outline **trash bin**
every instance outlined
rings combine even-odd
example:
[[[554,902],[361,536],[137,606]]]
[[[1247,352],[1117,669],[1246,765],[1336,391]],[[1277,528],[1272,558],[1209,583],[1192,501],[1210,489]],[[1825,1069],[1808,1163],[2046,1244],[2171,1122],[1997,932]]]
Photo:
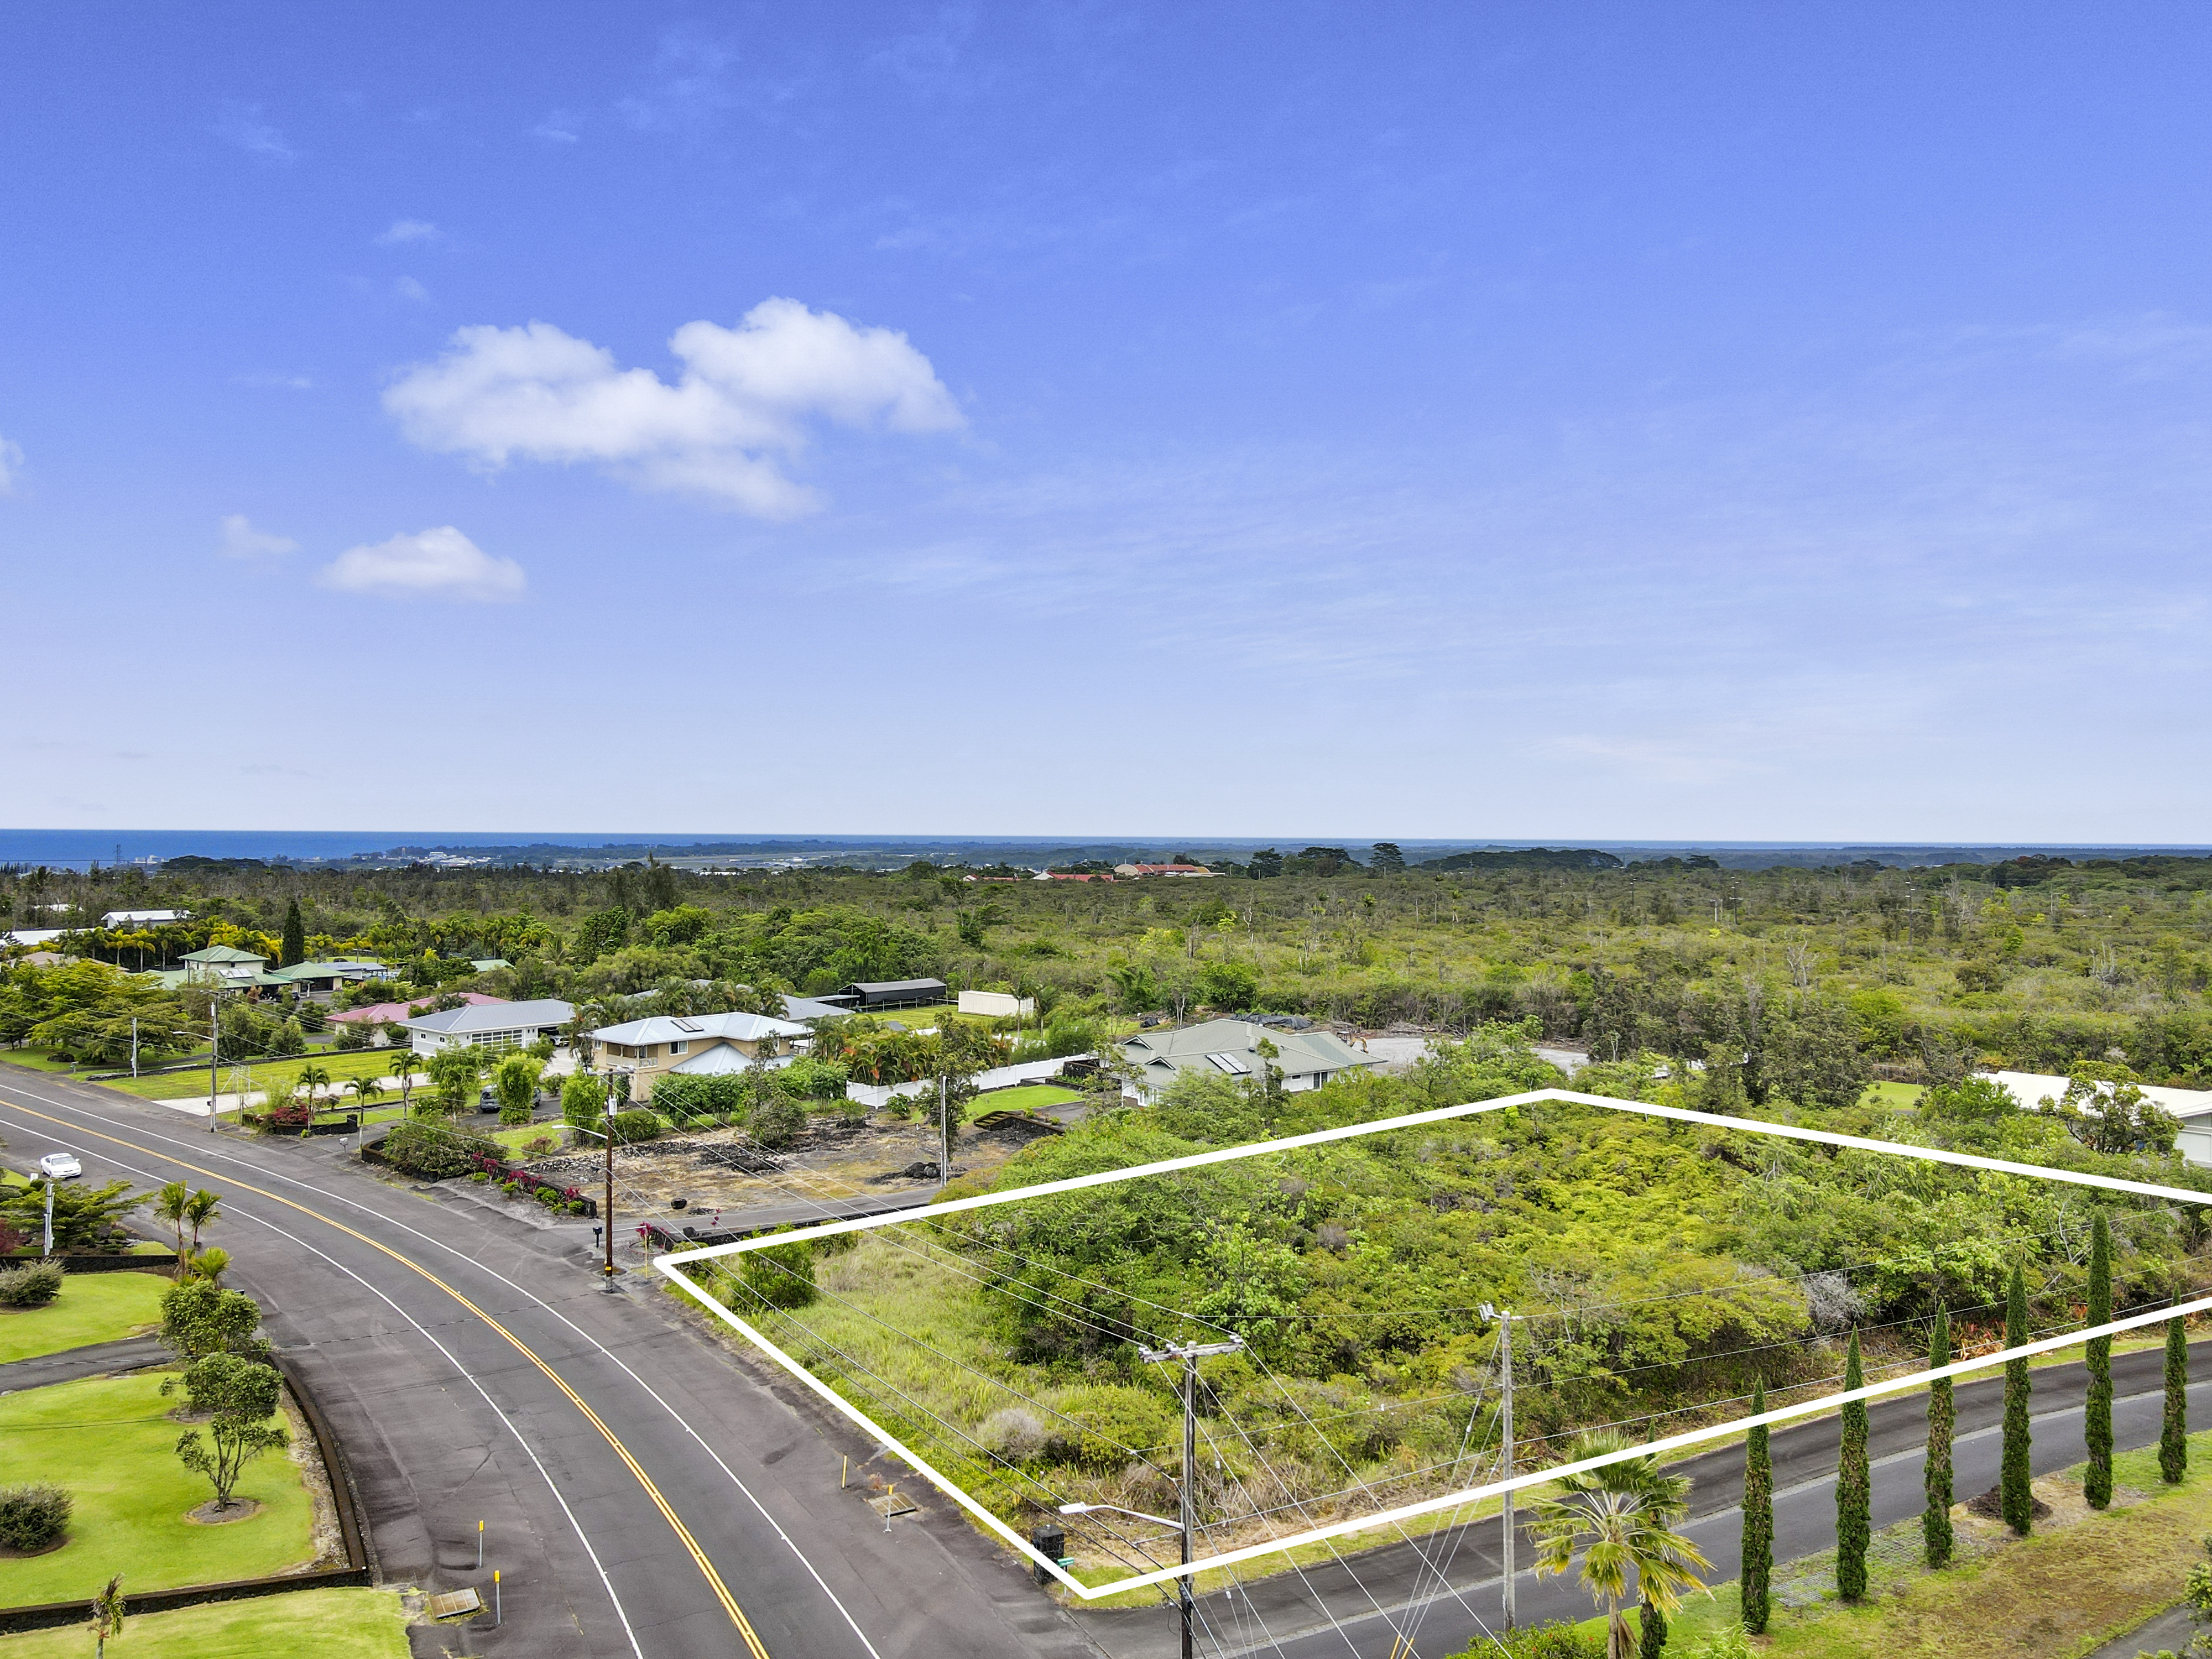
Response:
[[[1032,1529],[1031,1542],[1039,1553],[1055,1563],[1062,1562],[1066,1555],[1066,1540],[1065,1529],[1055,1522],[1045,1522]],[[1032,1564],[1032,1574],[1038,1584],[1047,1584],[1053,1582],[1052,1576],[1041,1565]]]

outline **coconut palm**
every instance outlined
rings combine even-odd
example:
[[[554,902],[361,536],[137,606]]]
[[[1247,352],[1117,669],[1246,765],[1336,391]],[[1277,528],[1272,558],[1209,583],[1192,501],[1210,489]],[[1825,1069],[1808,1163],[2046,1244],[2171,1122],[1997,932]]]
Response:
[[[295,1089],[304,1088],[307,1091],[311,1107],[319,1097],[319,1092],[331,1083],[331,1075],[327,1068],[318,1064],[311,1063],[301,1066],[295,1080]]]
[[[1535,1506],[1538,1571],[1564,1574],[1579,1552],[1583,1558],[1581,1577],[1607,1620],[1607,1659],[1633,1659],[1638,1644],[1625,1612],[1634,1584],[1644,1601],[1665,1615],[1676,1612],[1686,1590],[1703,1587],[1697,1572],[1711,1565],[1691,1541],[1672,1529],[1686,1508],[1688,1482],[1658,1474],[1655,1457],[1648,1454],[1561,1478]],[[1585,1436],[1574,1453],[1577,1461],[1626,1450],[1633,1443],[1611,1433]]]
[[[195,1252],[198,1250],[202,1229],[221,1217],[220,1197],[205,1188],[195,1192],[185,1206],[185,1218],[191,1229],[191,1244]]]
[[[156,1218],[173,1227],[175,1237],[179,1279],[185,1276],[189,1261],[185,1241],[191,1202],[189,1190],[185,1183],[180,1181],[167,1182],[157,1193],[151,1206]]]
[[[363,1076],[349,1079],[345,1085],[345,1091],[355,1097],[355,1103],[364,1113],[384,1091],[385,1085],[377,1078]]]
[[[411,1107],[411,1082],[416,1066],[416,1057],[410,1048],[403,1048],[392,1056],[387,1066],[387,1074],[399,1079],[403,1091],[403,1107]]]

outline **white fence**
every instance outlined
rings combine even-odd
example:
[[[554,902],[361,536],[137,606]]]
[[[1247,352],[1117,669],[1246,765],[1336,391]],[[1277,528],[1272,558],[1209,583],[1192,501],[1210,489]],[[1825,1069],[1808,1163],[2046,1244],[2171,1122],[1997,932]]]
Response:
[[[975,1080],[978,1091],[989,1091],[1036,1082],[1055,1074],[1072,1059],[1091,1058],[1085,1055],[1042,1060],[990,1069],[978,1074]],[[935,1080],[927,1079],[888,1085],[876,1085],[855,1082],[847,1085],[848,1097],[877,1110],[896,1097],[910,1098],[935,1089]]]

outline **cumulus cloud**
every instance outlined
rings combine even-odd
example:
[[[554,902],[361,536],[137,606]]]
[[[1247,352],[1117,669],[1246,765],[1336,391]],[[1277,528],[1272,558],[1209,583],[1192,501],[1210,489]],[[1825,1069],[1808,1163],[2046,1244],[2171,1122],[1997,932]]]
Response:
[[[344,552],[319,574],[321,585],[340,591],[394,597],[417,597],[485,601],[510,600],[520,597],[526,585],[524,572],[517,562],[486,554],[455,527],[448,526],[396,536],[380,544],[359,545]]]
[[[291,538],[256,530],[246,514],[229,514],[219,520],[222,532],[221,550],[227,557],[244,559],[278,556],[296,551],[299,544]]]
[[[669,345],[684,368],[672,385],[645,368],[621,368],[609,350],[537,320],[516,328],[480,325],[458,330],[441,358],[409,368],[386,391],[384,404],[414,444],[500,468],[514,460],[601,463],[641,487],[703,495],[762,517],[788,518],[817,505],[814,493],[787,477],[778,460],[803,450],[813,420],[915,434],[959,428],[963,417],[926,356],[892,329],[860,326],[793,300],[774,297],[754,307],[732,328],[701,319],[678,328]]]
[[[259,105],[227,104],[213,131],[220,137],[265,162],[288,163],[296,159],[296,153],[274,125],[264,119]]]
[[[403,218],[393,222],[389,228],[374,239],[380,246],[392,246],[435,240],[440,234],[434,222],[410,218]]]
[[[0,495],[12,494],[16,476],[23,463],[24,456],[20,446],[4,438],[0,438]]]

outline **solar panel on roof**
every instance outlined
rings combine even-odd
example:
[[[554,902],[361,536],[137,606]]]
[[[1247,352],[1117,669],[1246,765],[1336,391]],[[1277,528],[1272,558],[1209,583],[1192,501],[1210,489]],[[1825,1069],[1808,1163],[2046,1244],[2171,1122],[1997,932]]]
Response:
[[[673,1023],[678,1030],[695,1033],[702,1031],[703,1028],[700,1024],[689,1018],[678,1018]]]
[[[1249,1075],[1251,1068],[1242,1056],[1231,1053],[1207,1053],[1206,1059],[1220,1071],[1235,1075]]]

